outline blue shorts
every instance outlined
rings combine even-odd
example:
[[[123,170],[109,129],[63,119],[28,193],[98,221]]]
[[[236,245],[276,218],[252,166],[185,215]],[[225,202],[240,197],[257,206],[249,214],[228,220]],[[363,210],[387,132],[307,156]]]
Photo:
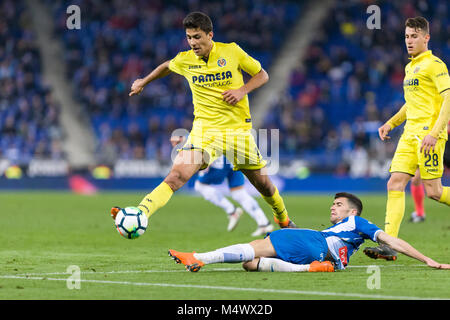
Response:
[[[307,229],[280,229],[269,234],[271,242],[277,254],[277,258],[281,259],[285,261],[297,264],[308,264],[314,261],[324,261],[328,252],[328,246],[324,236],[318,231]]]
[[[210,185],[211,184],[220,184],[226,179],[228,179],[228,187],[231,188],[239,187],[244,185],[244,174],[240,171],[235,171],[230,167],[225,168],[221,169],[210,167],[207,172],[202,175],[198,175],[198,181],[202,183]]]

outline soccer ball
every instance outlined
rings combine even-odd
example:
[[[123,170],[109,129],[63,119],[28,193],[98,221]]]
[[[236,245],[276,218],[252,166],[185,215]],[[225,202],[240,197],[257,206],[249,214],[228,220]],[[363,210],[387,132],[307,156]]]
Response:
[[[116,228],[120,235],[128,239],[133,239],[137,238],[143,234],[146,230],[148,223],[148,219],[146,215],[138,208],[134,207],[127,207],[121,209],[117,214],[115,220],[115,224]]]

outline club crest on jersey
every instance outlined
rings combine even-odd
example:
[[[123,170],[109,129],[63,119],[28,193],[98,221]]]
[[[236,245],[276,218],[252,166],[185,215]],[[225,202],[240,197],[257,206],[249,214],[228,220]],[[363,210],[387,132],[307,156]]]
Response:
[[[420,68],[418,65],[414,70],[413,72],[414,74],[417,73],[420,69]]]
[[[226,64],[227,63],[225,59],[223,58],[219,58],[217,61],[218,66],[220,67],[224,67]]]

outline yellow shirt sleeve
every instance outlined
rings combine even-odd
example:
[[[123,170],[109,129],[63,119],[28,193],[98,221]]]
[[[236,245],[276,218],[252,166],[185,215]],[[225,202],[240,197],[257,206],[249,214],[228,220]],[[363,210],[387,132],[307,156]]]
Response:
[[[393,129],[403,123],[406,119],[407,104],[405,103],[399,111],[385,123],[388,124],[391,126],[392,130]]]
[[[262,68],[260,62],[253,58],[249,55],[241,48],[235,43],[233,43],[235,47],[235,53],[238,59],[240,68],[252,76],[260,72]]]
[[[437,59],[433,61],[432,60],[430,71],[430,76],[437,89],[438,92],[441,93],[446,90],[450,88],[450,79],[448,70],[445,64],[441,61]]]
[[[169,68],[171,71],[184,76],[183,70],[182,65],[183,67],[182,57],[183,53],[181,52],[171,60],[169,64]]]

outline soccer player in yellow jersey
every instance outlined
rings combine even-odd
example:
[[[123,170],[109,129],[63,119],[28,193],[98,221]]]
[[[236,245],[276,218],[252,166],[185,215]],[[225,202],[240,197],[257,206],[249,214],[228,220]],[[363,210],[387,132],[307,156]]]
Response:
[[[405,24],[405,44],[411,60],[405,68],[404,91],[405,103],[401,110],[378,129],[381,140],[389,139],[388,133],[406,120],[404,131],[400,139],[392,161],[390,170],[391,175],[387,185],[388,192],[385,223],[385,232],[392,236],[397,237],[405,209],[405,187],[418,168],[428,197],[446,205],[450,206],[450,187],[443,186],[441,180],[443,173],[443,156],[446,142],[448,138],[447,130],[450,114],[450,77],[445,63],[428,50],[428,43],[430,38],[428,21],[424,17],[408,18]],[[396,252],[387,246],[380,246],[373,248],[367,248],[363,251],[371,258],[382,258],[388,260],[396,260]]]
[[[216,159],[224,155],[233,163],[235,169],[243,172],[272,208],[274,219],[282,228],[296,226],[289,218],[283,201],[276,187],[265,172],[266,161],[262,158],[251,132],[252,125],[249,107],[248,93],[260,87],[268,81],[269,77],[258,61],[251,57],[235,43],[221,43],[213,41],[213,27],[210,17],[200,12],[193,12],[186,16],[183,23],[190,50],[182,52],[172,59],[161,64],[143,79],[138,79],[132,84],[130,96],[138,94],[151,82],[173,72],[184,76],[189,83],[193,98],[194,118],[192,129],[186,142],[177,154],[170,172],[161,184],[144,197],[138,207],[149,217],[168,202],[174,192],[179,189],[198,171],[205,168]],[[252,77],[244,84],[242,70]],[[115,207],[111,211],[113,218],[120,208]]]

